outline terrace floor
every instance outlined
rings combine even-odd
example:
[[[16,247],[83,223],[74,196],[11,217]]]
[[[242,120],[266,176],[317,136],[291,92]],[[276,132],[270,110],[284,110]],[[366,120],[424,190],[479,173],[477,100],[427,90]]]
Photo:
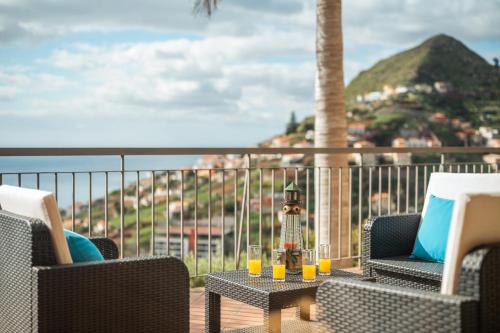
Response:
[[[263,324],[263,311],[257,308],[223,297],[221,299],[221,330],[235,329],[247,327],[258,326]],[[204,332],[205,316],[205,303],[204,288],[194,288],[190,290],[190,333],[200,333]],[[282,310],[282,320],[295,319],[295,308]],[[311,309],[311,318],[315,320],[315,304]],[[349,271],[361,274],[359,268],[349,269]]]

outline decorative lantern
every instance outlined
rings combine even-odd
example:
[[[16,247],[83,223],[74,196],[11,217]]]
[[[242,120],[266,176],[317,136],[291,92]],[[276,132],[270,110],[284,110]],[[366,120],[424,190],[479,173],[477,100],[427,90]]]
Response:
[[[280,248],[285,250],[286,254],[286,267],[287,273],[293,274],[297,274],[301,273],[302,265],[302,257],[303,239],[300,215],[301,209],[299,205],[300,203],[300,193],[297,187],[293,181],[285,189],[285,201],[283,202],[282,213],[282,219],[280,239]]]

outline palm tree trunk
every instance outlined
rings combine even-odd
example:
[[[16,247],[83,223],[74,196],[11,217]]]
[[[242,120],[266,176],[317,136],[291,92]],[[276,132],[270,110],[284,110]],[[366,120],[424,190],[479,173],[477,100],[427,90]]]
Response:
[[[341,17],[341,0],[317,0],[317,24],[316,47],[317,64],[316,83],[315,143],[315,147],[347,147],[346,117],[344,101],[343,54],[342,24]],[[342,197],[339,204],[339,168],[344,168],[348,165],[348,157],[344,155],[315,155],[315,166],[321,168],[315,172],[315,227],[316,245],[323,244],[330,244],[332,251],[331,255],[344,257],[348,255],[350,229],[348,217],[348,174],[345,168],[340,182]],[[337,242],[340,236],[341,242]]]

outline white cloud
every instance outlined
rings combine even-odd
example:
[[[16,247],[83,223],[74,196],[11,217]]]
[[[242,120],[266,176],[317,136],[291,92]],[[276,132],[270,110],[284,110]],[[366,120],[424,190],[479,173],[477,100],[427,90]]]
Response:
[[[16,50],[4,65],[0,62],[0,114],[3,120],[32,117],[34,122],[44,119],[69,119],[68,124],[76,124],[108,121],[112,124],[120,122],[165,121],[193,128],[192,119],[202,120],[204,125],[219,128],[225,123],[245,125],[257,133],[266,125],[270,134],[281,128],[292,108],[301,116],[312,114],[314,107],[315,0],[230,0],[221,2],[220,8],[210,20],[202,15],[194,16],[190,1],[155,0],[138,2],[134,0],[111,1],[47,0],[0,0],[0,47]],[[346,81],[384,57],[412,46],[437,33],[447,33],[470,44],[500,40],[500,30],[494,29],[500,13],[500,0],[481,1],[477,0],[343,0],[343,20]],[[481,54],[490,56],[500,51],[490,48]],[[38,50],[36,60],[21,60]],[[142,35],[155,35],[152,41]],[[117,32],[121,32],[120,38],[112,39]],[[251,134],[262,139],[265,134]]]
[[[355,44],[410,45],[418,41],[438,33],[446,33],[468,41],[473,41],[500,38],[500,29],[495,29],[500,15],[500,1],[496,0],[481,1],[477,0],[448,0],[444,1],[426,0],[358,0],[354,1],[344,1],[343,20],[346,34],[345,39],[351,43]]]
[[[174,119],[195,117],[208,118],[216,114],[229,122],[241,116],[250,121],[262,118],[283,118],[292,108],[304,114],[310,113],[313,102],[312,86],[313,59],[297,61],[273,61],[275,57],[285,57],[291,54],[308,56],[313,50],[313,46],[307,43],[300,32],[277,32],[273,35],[265,34],[240,37],[224,36],[208,37],[196,40],[174,39],[159,42],[123,43],[100,46],[78,43],[54,50],[48,57],[37,61],[41,68],[48,72],[63,70],[65,74],[57,75],[44,73],[36,75],[37,81],[44,83],[18,96],[20,100],[30,100],[30,96],[41,96],[48,90],[61,89],[57,99],[36,98],[34,103],[24,103],[15,113],[35,114],[44,115],[48,112],[67,116],[72,114],[78,117],[101,115],[119,115],[129,117],[150,117]],[[0,113],[13,114],[13,109],[4,110],[0,109]],[[29,72],[23,76],[34,81]]]

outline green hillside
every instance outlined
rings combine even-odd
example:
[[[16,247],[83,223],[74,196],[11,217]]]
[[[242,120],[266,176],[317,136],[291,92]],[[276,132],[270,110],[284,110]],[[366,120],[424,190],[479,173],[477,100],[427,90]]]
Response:
[[[349,124],[362,123],[365,127],[362,132],[348,131],[350,147],[358,142],[380,146],[391,146],[394,139],[403,137],[406,141],[405,145],[416,146],[478,146],[491,144],[491,139],[497,137],[500,126],[500,69],[492,65],[457,39],[441,34],[427,39],[417,46],[384,59],[359,74],[346,88],[346,112]],[[296,126],[295,133],[288,132],[290,146],[305,139],[307,130],[314,130],[314,118],[312,115]],[[491,135],[485,135],[484,128],[487,128]]]
[[[362,72],[347,86],[346,95],[348,100],[354,99],[358,95],[374,91],[381,91],[384,85],[390,85],[394,86],[401,85],[405,86],[419,84],[427,84],[432,85],[436,81],[447,81],[460,93],[473,97],[485,97],[490,98],[499,97],[500,82],[498,70],[496,69],[480,56],[455,38],[442,34],[430,38],[414,48],[397,54],[380,61],[368,70]]]

